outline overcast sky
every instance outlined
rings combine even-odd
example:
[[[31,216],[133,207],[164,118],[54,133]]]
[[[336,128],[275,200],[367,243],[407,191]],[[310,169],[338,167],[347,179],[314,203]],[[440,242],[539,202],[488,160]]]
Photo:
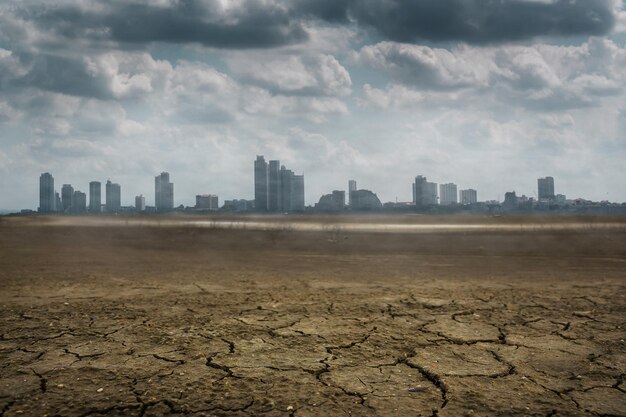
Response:
[[[348,180],[354,177],[359,187],[374,190],[383,201],[410,201],[412,180],[417,174],[439,183],[454,182],[461,188],[477,188],[479,200],[502,199],[505,190],[536,197],[536,178],[552,175],[557,193],[597,200],[626,201],[626,8],[621,0],[198,0],[53,1],[7,0],[0,2],[0,208],[37,208],[39,173],[51,172],[58,190],[66,182],[87,193],[89,180],[120,182],[123,204],[132,204],[135,195],[144,194],[148,204],[154,204],[154,175],[168,170],[175,185],[175,204],[193,205],[195,194],[215,193],[223,199],[253,198],[253,161],[258,153],[279,160],[297,173],[305,173],[306,203],[311,204],[333,189],[346,189]]]

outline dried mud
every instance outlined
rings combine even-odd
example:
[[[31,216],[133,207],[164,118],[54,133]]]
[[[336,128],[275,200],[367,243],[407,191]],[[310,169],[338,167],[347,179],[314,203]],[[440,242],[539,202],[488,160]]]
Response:
[[[326,232],[222,230],[169,227],[95,227],[47,226],[4,220],[0,224],[0,416],[36,415],[61,416],[150,416],[176,414],[207,416],[621,416],[626,415],[626,319],[626,230],[613,230],[404,234],[345,233],[338,229]]]

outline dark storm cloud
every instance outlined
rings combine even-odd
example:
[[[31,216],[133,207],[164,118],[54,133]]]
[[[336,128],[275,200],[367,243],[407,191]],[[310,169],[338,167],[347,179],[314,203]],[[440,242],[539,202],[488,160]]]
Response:
[[[264,7],[262,3],[252,2],[244,7],[225,10],[215,1],[181,0],[169,6],[158,6],[128,2],[111,2],[102,8],[92,9],[77,5],[51,6],[39,6],[18,9],[16,14],[25,21],[35,22],[41,29],[48,30],[66,39],[89,39],[95,41],[114,41],[122,43],[139,45],[152,42],[185,43],[198,43],[209,47],[240,49],[245,48],[270,48],[300,42],[307,38],[307,34],[297,19],[293,19],[286,8],[273,6]]]
[[[292,22],[284,12],[273,8],[261,8],[258,3],[254,3],[224,20],[206,21],[213,18],[211,8],[204,8],[192,2],[182,2],[174,10],[136,5],[124,6],[108,17],[108,26],[114,39],[123,42],[145,42],[160,41],[178,43],[197,42],[207,46],[226,48],[249,48],[274,47],[301,41],[306,38],[306,33],[297,22]]]
[[[392,0],[340,0],[336,2],[325,0],[304,0],[300,6],[302,11],[329,21],[339,21],[350,18],[361,26],[372,28],[389,40],[404,42],[411,42],[423,40],[434,41],[458,41],[477,44],[524,40],[539,36],[568,36],[605,34],[612,29],[615,19],[612,2],[608,0],[586,0],[582,1],[562,0],[549,1],[525,0],[428,0],[414,1]]]
[[[84,61],[77,59],[44,54],[35,57],[29,72],[24,76],[15,80],[15,85],[19,87],[34,87],[46,91],[56,92],[75,96],[105,99],[112,97],[104,79],[91,72]]]
[[[609,32],[616,23],[612,0],[556,0],[552,1],[522,0],[292,0],[233,2],[225,2],[226,6],[216,0],[179,0],[167,5],[156,5],[149,3],[115,1],[97,4],[67,3],[61,6],[23,4],[17,3],[11,11],[20,19],[34,24],[43,31],[54,33],[62,39],[109,41],[138,46],[151,42],[196,43],[211,47],[236,49],[277,47],[302,42],[307,39],[306,26],[314,22],[324,22],[335,25],[356,25],[365,30],[370,30],[388,40],[407,42],[432,41],[454,41],[478,44],[526,40],[539,36],[557,36],[600,35]]]

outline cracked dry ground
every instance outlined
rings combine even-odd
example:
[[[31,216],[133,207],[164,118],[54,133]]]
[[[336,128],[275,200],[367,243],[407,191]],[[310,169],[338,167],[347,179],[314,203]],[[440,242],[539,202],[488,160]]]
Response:
[[[0,221],[0,416],[35,415],[85,416],[90,415],[149,416],[174,414],[229,416],[465,416],[611,416],[626,415],[625,295],[626,235],[622,230],[596,232],[431,234],[408,235],[229,231],[184,228],[96,227],[50,227]]]

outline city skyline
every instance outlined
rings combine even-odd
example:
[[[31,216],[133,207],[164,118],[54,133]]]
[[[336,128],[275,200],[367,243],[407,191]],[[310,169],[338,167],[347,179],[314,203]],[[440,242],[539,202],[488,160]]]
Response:
[[[437,184],[437,195],[440,195],[439,186],[450,182],[457,186],[457,200],[460,201],[460,191],[466,189],[478,190],[480,197],[480,201],[504,201],[505,193],[514,190],[520,195],[525,195],[539,200],[538,181],[545,178],[553,178],[544,173],[534,178],[519,178],[516,183],[523,185],[515,187],[503,185],[499,192],[486,193],[478,185],[465,182],[459,182],[453,178],[445,178],[441,179],[432,177],[432,183]],[[400,178],[400,183],[385,182],[385,186],[378,190],[368,185],[368,188],[376,192],[382,202],[401,201],[409,202],[414,201],[412,196],[406,190],[406,186]],[[152,195],[145,190],[156,187],[152,176],[152,186],[144,186],[150,182],[148,175],[141,177],[140,183],[126,183],[122,180],[116,180],[127,192],[122,192],[121,199],[121,206],[133,206],[137,195]],[[350,198],[347,187],[344,183],[354,176],[348,175],[347,179],[334,179],[329,183],[337,185],[328,187],[308,181],[307,189],[320,190],[318,194],[309,192],[305,193],[305,206],[312,206],[316,204],[321,196],[330,192],[334,189],[346,190],[346,199]],[[254,200],[254,185],[248,184],[248,191],[240,192],[222,187],[217,183],[206,186],[199,194],[209,193],[219,195],[222,201],[236,199],[247,199]],[[193,206],[199,193],[198,189],[192,185],[197,176],[188,174],[187,178],[191,178],[191,183],[177,181],[177,191],[174,206]],[[626,198],[622,200],[612,200],[604,198],[595,199],[576,191],[570,184],[566,184],[559,177],[558,194],[563,194],[572,199],[579,198],[595,201],[608,201],[616,203],[626,202]],[[104,191],[105,181],[97,180],[85,180],[83,175],[78,176],[82,179],[76,182],[63,180],[63,184],[67,183],[75,186],[77,190],[85,191],[88,199],[87,204],[89,208],[90,182],[101,182]],[[34,204],[23,206],[9,203],[4,206],[0,206],[0,210],[16,210],[24,208],[37,208],[39,204],[38,195],[30,188],[28,193],[35,197]],[[406,191],[393,196],[393,194],[385,191],[391,188]],[[360,183],[367,184],[377,183],[375,181],[359,180]],[[124,178],[124,175],[110,176],[117,178]],[[176,174],[177,178],[185,178]],[[60,196],[62,186],[58,190]],[[103,195],[102,199],[103,205],[105,200]],[[249,158],[247,164],[249,170]]]
[[[84,213],[117,213],[131,209],[137,212],[166,213],[179,208],[202,210],[216,210],[228,207],[232,211],[248,211],[274,213],[285,213],[304,212],[306,208],[321,211],[341,211],[345,209],[360,211],[380,210],[388,204],[397,208],[405,208],[409,205],[418,210],[424,210],[434,206],[460,206],[478,203],[485,205],[496,204],[507,210],[532,209],[535,204],[539,204],[542,210],[551,205],[563,207],[571,202],[591,200],[579,198],[573,199],[555,191],[555,179],[550,176],[537,179],[536,198],[522,194],[518,196],[515,190],[505,192],[503,200],[478,199],[478,192],[474,189],[459,189],[456,183],[451,182],[440,184],[429,181],[424,175],[417,175],[412,184],[412,201],[383,201],[374,191],[358,187],[355,179],[348,179],[347,189],[334,190],[330,193],[321,195],[317,203],[306,205],[305,199],[304,175],[297,175],[278,160],[266,161],[264,155],[257,155],[252,170],[254,198],[224,199],[223,207],[219,205],[219,197],[215,194],[196,194],[194,206],[175,203],[173,183],[168,172],[162,172],[155,177],[154,206],[147,206],[145,197],[142,193],[134,197],[134,205],[121,204],[121,185],[107,180],[104,204],[96,205],[101,199],[101,189],[99,181],[90,181],[89,186],[89,204],[87,204],[87,194],[73,188],[72,184],[63,184],[60,195],[55,189],[53,176],[47,172],[39,176],[39,205],[36,211],[43,213],[79,214]],[[31,209],[21,209],[27,213]]]
[[[438,183],[454,182],[461,188],[476,188],[484,199],[501,199],[509,188],[534,197],[534,180],[550,175],[558,179],[563,194],[595,200],[626,201],[626,183],[623,166],[626,153],[626,8],[621,0],[566,1],[506,0],[499,2],[466,2],[374,0],[364,3],[352,1],[271,0],[246,8],[245,3],[199,0],[149,2],[142,0],[133,3],[66,0],[50,3],[10,0],[0,3],[0,209],[37,206],[31,180],[43,172],[51,172],[84,192],[88,188],[80,182],[85,175],[104,182],[109,176],[125,186],[124,205],[153,186],[147,172],[167,171],[177,178],[176,200],[192,205],[198,189],[232,199],[252,194],[246,168],[251,154],[273,155],[307,175],[307,206],[351,177],[378,193],[382,201],[411,200],[411,191],[403,180],[421,174]]]

